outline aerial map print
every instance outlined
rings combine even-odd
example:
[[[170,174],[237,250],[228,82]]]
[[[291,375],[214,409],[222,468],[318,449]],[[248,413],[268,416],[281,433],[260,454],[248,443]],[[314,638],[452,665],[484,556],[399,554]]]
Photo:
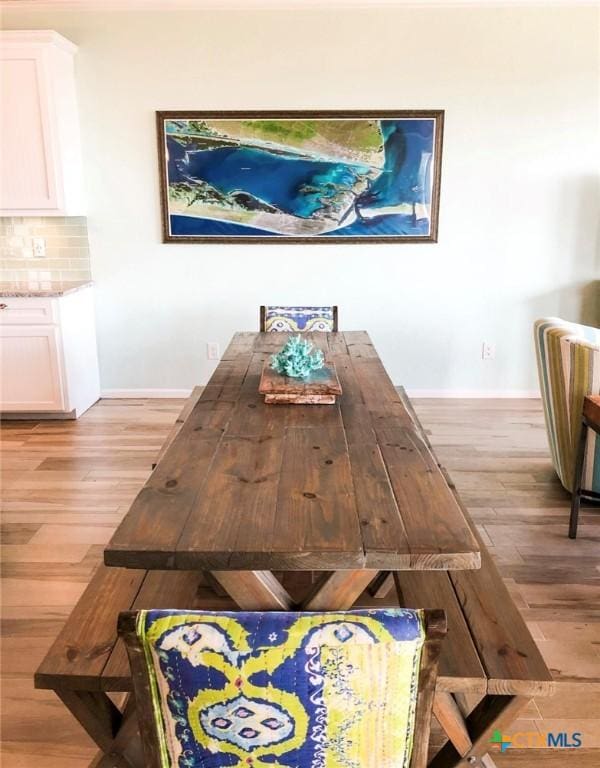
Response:
[[[243,119],[211,117],[199,112],[181,118],[169,113],[159,113],[165,240],[302,239],[435,239],[434,222],[441,142],[440,112],[380,119],[372,117],[276,118],[265,116]]]

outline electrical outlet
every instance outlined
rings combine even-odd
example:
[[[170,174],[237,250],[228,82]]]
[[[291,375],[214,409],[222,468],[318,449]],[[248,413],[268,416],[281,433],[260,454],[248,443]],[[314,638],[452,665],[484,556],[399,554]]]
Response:
[[[212,360],[220,360],[220,350],[218,342],[207,342],[207,359]]]
[[[482,344],[482,360],[491,360],[495,359],[496,353],[496,347],[494,343],[484,341]]]
[[[33,256],[36,258],[44,258],[46,255],[46,245],[44,237],[32,237]]]

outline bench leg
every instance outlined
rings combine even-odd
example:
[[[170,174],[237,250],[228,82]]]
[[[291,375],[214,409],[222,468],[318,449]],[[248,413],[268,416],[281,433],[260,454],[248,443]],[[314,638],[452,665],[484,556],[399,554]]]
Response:
[[[62,690],[55,690],[57,695],[104,754],[100,761],[93,764],[99,768],[142,768],[143,764],[137,758],[139,737],[137,733],[137,723],[131,697],[123,714],[105,692]]]
[[[467,756],[472,748],[472,741],[466,725],[465,719],[452,693],[439,691],[435,695],[433,706],[433,713],[436,718],[456,750],[461,757]]]
[[[132,764],[122,756],[111,753],[107,754],[101,753],[94,761],[90,767],[91,768],[129,768]],[[139,766],[144,765],[141,762]]]
[[[524,696],[487,695],[464,721],[464,727],[458,725],[459,710],[448,706],[447,700],[438,705],[438,711],[441,711],[442,718],[450,726],[449,741],[429,763],[429,768],[449,768],[464,767],[485,768],[489,763],[486,757],[490,747],[490,741],[496,730],[501,732],[510,727],[524,707],[529,703],[531,698]],[[444,723],[439,723],[445,728]],[[457,747],[452,741],[456,741]]]

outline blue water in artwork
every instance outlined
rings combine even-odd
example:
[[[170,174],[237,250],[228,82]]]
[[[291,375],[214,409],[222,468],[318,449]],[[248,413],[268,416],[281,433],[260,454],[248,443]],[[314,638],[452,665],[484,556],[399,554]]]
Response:
[[[423,219],[413,223],[412,216],[392,215],[382,215],[369,220],[357,220],[352,224],[324,234],[323,237],[344,236],[387,236],[391,235],[424,236],[428,235],[428,221]],[[177,215],[172,215],[170,219],[171,223],[171,234],[178,236],[200,236],[204,235],[242,237],[254,236],[284,238],[281,234],[235,223]]]
[[[370,236],[375,237],[400,235],[407,236],[420,236],[425,237],[429,232],[429,221],[425,219],[418,219],[414,221],[412,216],[399,214],[377,216],[367,220],[357,219],[354,223],[323,235],[324,236]]]
[[[175,164],[174,173],[170,176],[171,180],[202,179],[225,193],[243,190],[285,212],[301,217],[310,217],[321,205],[319,197],[333,196],[336,185],[351,186],[366,168],[337,163],[300,158],[272,153],[261,149],[245,147],[222,147],[216,149],[187,152],[187,160]],[[315,192],[306,191],[307,186]]]
[[[170,215],[171,231],[172,234],[177,236],[201,236],[205,235],[220,236],[271,236],[275,237],[282,236],[277,233],[229,222],[178,215]]]
[[[364,166],[295,156],[252,147],[222,146],[213,149],[187,150],[168,134],[167,141],[169,156],[169,183],[202,180],[224,194],[242,191],[283,212],[301,218],[309,218],[342,188],[350,188],[367,170]],[[348,225],[342,220],[338,228],[321,236],[426,236],[429,232],[429,221],[409,214],[391,213],[377,214],[377,209],[402,204],[431,204],[431,179],[434,139],[434,121],[430,119],[381,120],[384,143],[385,161],[382,171],[356,199],[353,207],[357,219]],[[172,235],[255,236],[286,237],[281,234],[230,222],[180,215],[170,215]]]

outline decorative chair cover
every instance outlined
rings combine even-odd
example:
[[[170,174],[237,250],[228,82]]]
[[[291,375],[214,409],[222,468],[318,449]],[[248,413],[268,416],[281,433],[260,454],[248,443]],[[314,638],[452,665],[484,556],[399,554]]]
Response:
[[[275,331],[300,333],[317,331],[330,332],[337,330],[334,326],[334,307],[330,306],[322,307],[295,307],[265,306],[265,332],[271,332]]]
[[[425,635],[422,611],[396,608],[325,613],[264,612],[139,611],[135,630],[148,668],[155,724],[164,768],[220,768],[233,765],[242,768],[407,768],[410,762],[417,698],[420,657]]]

